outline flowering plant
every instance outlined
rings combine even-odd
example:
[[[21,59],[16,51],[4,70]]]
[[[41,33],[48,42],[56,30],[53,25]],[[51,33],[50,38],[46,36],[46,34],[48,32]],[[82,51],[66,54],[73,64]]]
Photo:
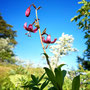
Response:
[[[24,25],[24,29],[28,31],[28,33],[26,33],[26,35],[29,34],[28,36],[32,36],[30,34],[30,32],[35,33],[39,30],[39,33],[42,46],[43,50],[46,56],[46,53],[45,48],[43,44],[43,43],[50,44],[55,43],[57,39],[56,37],[53,42],[52,40],[51,42],[51,35],[48,35],[46,32],[46,27],[45,29],[42,33],[41,35],[40,25],[39,27],[39,21],[37,13],[37,10],[39,10],[41,7],[40,6],[37,8],[36,7],[34,4],[32,4],[26,9],[25,16],[28,17],[29,17],[31,11],[30,7],[33,6],[36,12],[36,17],[35,21],[31,24],[29,24],[28,28],[27,25],[27,21]],[[49,60],[47,58],[47,63],[51,69],[51,66]],[[47,35],[46,41],[43,35]],[[36,28],[34,29],[33,30],[33,25],[34,23]],[[48,46],[47,44],[47,46],[46,49]]]
[[[46,27],[42,33],[41,35],[41,32],[39,23],[38,14],[37,16],[37,11],[41,8],[40,5],[37,9],[36,7],[34,4],[30,5],[27,9],[25,13],[26,17],[29,17],[31,9],[29,8],[32,6],[33,6],[36,12],[36,18],[34,22],[27,27],[27,23],[24,24],[24,29],[30,32],[37,33],[35,32],[39,31],[40,38],[42,46],[44,53],[42,54],[44,54],[46,58],[47,64],[49,67],[50,68],[45,67],[44,69],[46,74],[47,74],[48,78],[47,79],[41,86],[42,87],[38,87],[39,84],[40,86],[39,82],[43,77],[43,75],[39,81],[38,80],[34,75],[31,76],[33,81],[32,80],[33,84],[27,85],[22,87],[27,88],[29,88],[33,90],[43,90],[49,82],[50,81],[52,83],[53,87],[50,87],[49,90],[62,90],[63,88],[64,79],[66,75],[66,70],[61,70],[61,67],[65,64],[62,64],[58,66],[53,70],[52,71],[52,67],[50,63],[48,54],[47,54],[45,49],[47,49],[49,43],[50,44],[57,43],[62,44],[63,41],[62,39],[62,42],[58,42],[58,41],[56,42],[57,39],[56,37],[52,42],[51,39],[51,35],[46,33]],[[80,82],[80,76],[76,76],[73,80],[72,85],[72,90],[79,90]],[[62,45],[62,48],[65,48],[63,47],[67,48],[66,51],[62,51],[59,49],[58,52],[60,53],[67,54],[67,53],[69,50],[74,51],[75,51],[75,49],[71,49],[71,47],[68,43],[67,45]],[[71,38],[70,41],[68,38],[68,42],[72,42],[73,40],[73,38],[69,36],[67,34],[66,37]],[[46,48],[45,48],[43,43],[46,43],[47,44]],[[33,29],[33,25],[35,22],[35,27],[37,28]],[[47,37],[45,41],[45,37],[42,35],[47,35]],[[52,50],[53,49],[52,47],[54,46],[51,46]],[[63,36],[65,35],[63,34],[62,34]],[[57,49],[58,49],[58,48],[54,48]],[[59,39],[61,39],[60,37]],[[76,85],[77,83],[77,87]]]
[[[55,44],[56,45],[50,45],[50,49],[49,47],[50,52],[54,55],[50,57],[52,66],[53,66],[53,68],[57,67],[58,64],[60,59],[64,56],[70,54],[68,53],[77,51],[77,49],[72,47],[72,44],[74,39],[72,35],[70,35],[62,33],[62,36],[58,38],[60,39],[56,41]]]

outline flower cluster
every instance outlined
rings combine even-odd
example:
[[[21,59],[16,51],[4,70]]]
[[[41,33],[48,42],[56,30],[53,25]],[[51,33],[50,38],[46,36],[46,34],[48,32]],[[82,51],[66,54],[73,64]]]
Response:
[[[52,64],[53,63],[57,65],[57,63],[58,63],[60,58],[64,56],[70,54],[68,53],[77,51],[77,49],[72,47],[72,45],[74,38],[73,39],[72,35],[70,35],[62,33],[62,35],[59,39],[59,40],[55,42],[55,45],[51,45],[50,48],[50,52],[52,52],[54,56],[50,57],[55,60],[52,60]]]
[[[39,27],[37,25],[35,29],[33,29],[33,25],[35,22],[31,24],[28,25],[28,28],[27,26],[27,22],[25,22],[24,25],[24,29],[28,31],[28,33],[26,33],[26,36],[28,34],[28,36],[32,36],[30,34],[30,32],[35,33],[37,32]],[[25,12],[25,16],[28,17],[29,17],[31,11],[30,7],[33,5],[30,5]]]
[[[31,24],[29,24],[28,28],[27,25],[27,21],[24,25],[24,29],[28,31],[28,33],[26,33],[26,35],[29,34],[28,36],[32,36],[30,34],[30,32],[36,33],[38,29],[37,26],[34,30],[33,28],[33,25]]]
[[[28,28],[27,26],[27,22],[24,23],[24,29],[28,31],[26,34],[27,36],[27,33],[29,37],[30,35],[31,37],[30,32],[35,33],[37,32],[40,27],[39,24],[38,19],[39,21],[38,17],[36,20],[35,18],[35,21],[31,24],[28,25]],[[48,44],[51,44],[56,42],[57,38],[55,38],[52,42],[51,39],[51,35],[48,35],[46,32],[46,27],[45,30],[42,32],[41,37],[42,42],[47,44],[46,49],[48,46]],[[36,6],[33,4],[29,6],[26,11],[25,14],[26,17],[29,17],[31,11],[30,7],[32,6],[36,9],[34,10],[37,10],[41,8],[40,5],[37,9]],[[35,22],[35,27],[37,28],[33,29],[33,25]],[[47,35],[47,37],[45,41],[45,37],[42,35]],[[37,16],[37,15],[36,14],[36,16]]]

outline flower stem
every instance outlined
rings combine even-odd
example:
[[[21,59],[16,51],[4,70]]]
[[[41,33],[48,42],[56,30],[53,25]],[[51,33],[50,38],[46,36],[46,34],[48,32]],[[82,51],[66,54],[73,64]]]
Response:
[[[46,53],[45,48],[42,41],[42,37],[40,28],[38,29],[39,31],[39,33],[42,46],[44,53]],[[48,64],[50,69],[52,70],[49,60],[45,59],[47,60],[47,64]],[[38,24],[39,24],[37,12],[37,8],[36,10],[36,17]]]

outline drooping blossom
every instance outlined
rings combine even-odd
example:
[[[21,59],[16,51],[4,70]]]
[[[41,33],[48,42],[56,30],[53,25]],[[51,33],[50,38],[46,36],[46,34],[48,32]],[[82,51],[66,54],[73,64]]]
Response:
[[[25,34],[28,35],[26,34],[30,34],[30,32],[35,33],[36,33],[38,29],[37,26],[34,30],[33,28],[33,25],[31,24],[29,24],[28,28],[27,25],[27,21],[24,25],[24,29],[28,31],[29,32]],[[31,35],[29,35],[29,36],[30,36]]]
[[[31,11],[30,6],[31,8],[31,4],[26,10],[25,12],[25,16],[28,17],[29,17]]]
[[[51,42],[51,44],[56,42],[57,38],[54,39],[54,41],[51,41],[51,35],[47,35],[46,41],[44,37],[42,37],[42,41],[45,43],[50,44]]]

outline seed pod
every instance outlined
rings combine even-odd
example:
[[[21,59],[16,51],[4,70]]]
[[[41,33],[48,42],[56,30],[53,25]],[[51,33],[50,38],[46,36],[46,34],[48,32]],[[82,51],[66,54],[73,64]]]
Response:
[[[36,9],[38,10],[42,7],[40,6]]]
[[[32,4],[35,9],[36,9],[36,6],[33,4]]]

